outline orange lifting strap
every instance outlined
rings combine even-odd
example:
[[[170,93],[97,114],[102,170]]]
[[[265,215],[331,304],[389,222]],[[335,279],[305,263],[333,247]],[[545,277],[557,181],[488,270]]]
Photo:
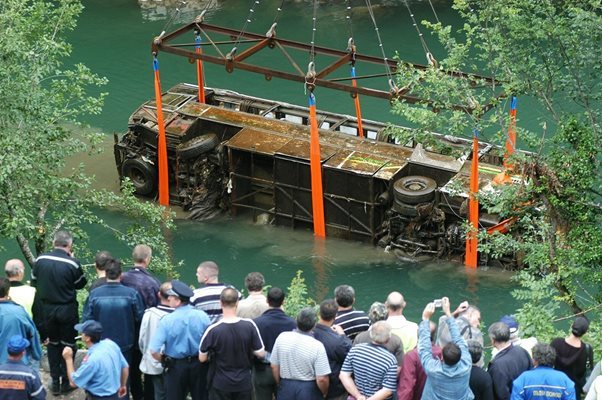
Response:
[[[316,100],[312,91],[309,95],[309,114],[311,135],[310,150],[310,160],[311,182],[314,234],[319,237],[326,237],[324,214],[321,168],[321,161],[319,135],[316,113]]]
[[[156,55],[153,60],[154,80],[157,114],[157,122],[159,135],[158,138],[158,169],[159,175],[158,180],[159,202],[160,205],[168,207],[169,205],[169,192],[168,169],[168,164],[166,140],[165,126],[162,108],[162,95],[159,71],[159,64]]]
[[[514,95],[511,100],[510,113],[508,132],[508,135],[505,148],[506,150],[504,157],[504,168],[507,170],[512,170],[514,166],[509,160],[513,153],[516,147],[516,113],[517,99]]]
[[[203,65],[201,59],[197,59],[196,62],[197,71],[198,91],[198,99],[200,103],[205,103],[204,80],[203,69]],[[201,43],[201,38],[200,33],[197,33],[195,38],[196,46],[196,54],[202,54]]]
[[[360,108],[359,94],[356,93],[356,95],[354,99],[355,104],[356,118],[357,118],[358,130],[359,135],[362,139],[364,137],[364,133],[362,125],[361,106]],[[352,85],[353,87],[357,87],[356,78],[355,80],[356,74],[355,68],[353,65],[351,69],[352,81]]]
[[[469,220],[470,230],[467,234],[466,246],[465,265],[470,268],[477,268],[477,264],[478,254],[477,249],[478,241],[477,237],[479,217],[479,204],[476,196],[479,189],[478,164],[479,152],[478,131],[474,130],[472,162],[470,178]]]

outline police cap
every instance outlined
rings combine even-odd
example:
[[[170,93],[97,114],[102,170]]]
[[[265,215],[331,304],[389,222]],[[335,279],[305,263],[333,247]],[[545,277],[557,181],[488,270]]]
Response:
[[[193,292],[191,288],[189,286],[182,282],[178,280],[173,280],[171,281],[172,287],[167,293],[168,296],[176,296],[182,298],[189,298],[193,296]]]

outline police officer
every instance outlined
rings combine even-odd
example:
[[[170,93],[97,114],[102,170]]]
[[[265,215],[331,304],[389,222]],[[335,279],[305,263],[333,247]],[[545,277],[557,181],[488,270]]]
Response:
[[[149,346],[152,356],[156,359],[163,362],[166,368],[165,379],[168,400],[185,400],[187,393],[191,394],[192,400],[207,400],[207,369],[199,362],[199,344],[204,333],[210,323],[209,318],[205,312],[194,308],[190,304],[190,299],[193,295],[193,291],[184,283],[177,280],[172,280],[172,289],[167,292],[171,306],[176,309],[170,314],[164,316],[160,321],[155,334],[152,338]],[[163,347],[163,353],[160,352]]]
[[[65,347],[62,355],[66,363],[67,373],[72,388],[80,387],[86,391],[86,400],[117,400],[124,397],[127,393],[126,385],[129,371],[128,365],[118,345],[110,339],[100,340],[103,330],[102,325],[94,320],[89,320],[74,326],[81,334],[81,338],[88,350],[79,368],[75,372],[73,362],[73,351],[71,347]]]
[[[31,399],[42,400],[46,399],[46,392],[42,384],[38,373],[26,365],[22,360],[26,350],[30,346],[30,342],[26,339],[19,335],[14,335],[9,340],[7,345],[8,355],[8,361],[4,364],[0,365],[0,400],[27,400]]]
[[[73,327],[78,321],[78,304],[76,298],[76,290],[84,288],[87,282],[82,270],[80,262],[72,256],[73,237],[69,232],[61,230],[56,233],[53,240],[54,250],[48,253],[44,253],[37,258],[32,271],[32,283],[37,288],[35,303],[41,304],[41,310],[42,316],[36,315],[37,307],[34,307],[34,320],[37,324],[43,341],[48,338],[48,357],[52,382],[52,391],[54,395],[71,391],[64,361],[61,356],[64,345],[75,348],[75,339],[76,333]]]

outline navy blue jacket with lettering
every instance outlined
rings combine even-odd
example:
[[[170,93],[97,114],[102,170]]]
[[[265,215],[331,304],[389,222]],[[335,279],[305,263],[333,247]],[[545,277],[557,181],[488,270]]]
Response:
[[[546,366],[540,366],[535,369],[523,372],[513,383],[511,400],[576,400],[574,383],[568,377],[565,373],[558,371]]]

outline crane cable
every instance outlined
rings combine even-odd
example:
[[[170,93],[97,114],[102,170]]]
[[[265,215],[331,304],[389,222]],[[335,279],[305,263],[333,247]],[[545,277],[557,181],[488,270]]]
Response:
[[[414,26],[417,32],[422,46],[429,64],[434,67],[438,67],[438,63],[430,51],[413,13],[407,1],[408,0],[403,0],[404,4],[407,9],[412,21],[413,26]]]
[[[229,61],[233,59],[237,51],[237,47],[243,34],[246,33],[247,27],[252,21],[252,17],[255,12],[255,8],[260,5],[260,0],[251,0],[249,8],[249,12],[246,19],[242,29],[239,33],[237,37],[233,47],[231,51],[227,53],[226,57]]]
[[[431,0],[428,0],[431,8],[432,10],[437,23],[441,23],[439,19],[436,11],[433,5]]]
[[[352,81],[352,86],[357,88],[356,73],[355,65],[356,61],[356,53],[357,49],[354,40],[353,36],[352,21],[352,13],[351,0],[346,0],[347,4],[346,9],[347,13],[346,18],[348,25],[349,37],[347,50],[350,54],[351,73]],[[362,121],[360,101],[359,98],[359,94],[355,93],[354,98],[354,102],[356,114],[357,124],[357,130],[360,137],[363,138],[364,134]]]
[[[317,0],[313,0],[313,8],[311,48],[309,58],[308,71],[305,77],[305,87],[306,93],[309,89],[309,112],[310,134],[310,168],[313,224],[314,228],[314,235],[318,237],[324,238],[326,234],[324,215],[324,200],[322,183],[321,156],[318,125],[316,111],[316,99],[314,94],[316,74],[315,69],[315,43],[317,12]]]
[[[396,84],[388,62],[388,58],[386,56],[380,35],[379,30],[373,11],[372,7],[371,0],[365,0],[366,5],[374,27],[383,59],[384,64],[389,86],[393,94],[396,94],[400,91]]]
[[[277,7],[277,11],[272,24],[270,28],[266,33],[265,36],[269,38],[273,38],[276,34],[275,31],[276,27],[278,24],[279,19],[284,6],[284,0],[282,0],[280,5],[281,6]]]

